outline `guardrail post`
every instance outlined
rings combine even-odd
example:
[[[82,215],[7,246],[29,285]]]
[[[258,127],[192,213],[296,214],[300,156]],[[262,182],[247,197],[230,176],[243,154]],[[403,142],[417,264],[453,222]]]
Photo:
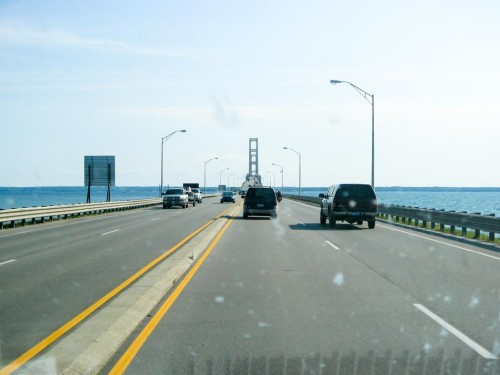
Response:
[[[450,233],[454,235],[455,235],[455,227],[456,229],[455,225],[450,225]],[[452,210],[448,212],[450,212],[453,213],[457,211]]]
[[[476,239],[480,238],[480,229],[475,228],[474,231],[474,237],[472,238]],[[475,212],[470,214],[474,215],[481,215],[481,213],[479,212]]]
[[[489,239],[490,241],[494,241],[495,239],[495,232],[489,232]],[[495,214],[490,214],[486,216],[495,217]]]

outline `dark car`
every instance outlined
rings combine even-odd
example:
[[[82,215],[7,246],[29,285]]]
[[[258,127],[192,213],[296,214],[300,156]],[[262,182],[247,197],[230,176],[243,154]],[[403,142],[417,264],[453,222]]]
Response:
[[[247,218],[254,215],[257,216],[268,216],[272,218],[277,218],[277,207],[278,203],[276,195],[273,188],[269,187],[250,187],[246,192],[244,203],[243,214],[243,218]]]
[[[234,194],[232,191],[223,191],[221,196],[220,203],[226,202],[230,202],[235,203],[235,199]]]
[[[336,226],[336,221],[345,221],[349,223],[356,223],[360,225],[366,220],[369,228],[372,229],[375,227],[375,220],[378,210],[378,205],[375,193],[371,185],[365,184],[340,184],[330,186],[326,194],[320,194],[319,196],[322,200],[320,210],[320,223],[325,225],[328,218],[331,229]]]

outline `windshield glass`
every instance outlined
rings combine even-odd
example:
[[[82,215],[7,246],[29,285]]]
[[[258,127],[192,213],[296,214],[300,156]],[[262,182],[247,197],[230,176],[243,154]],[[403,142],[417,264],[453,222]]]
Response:
[[[165,195],[180,195],[185,194],[185,191],[181,189],[170,189],[166,191]]]
[[[0,0],[0,375],[37,374],[171,374],[500,375],[500,41],[500,0],[245,0]]]

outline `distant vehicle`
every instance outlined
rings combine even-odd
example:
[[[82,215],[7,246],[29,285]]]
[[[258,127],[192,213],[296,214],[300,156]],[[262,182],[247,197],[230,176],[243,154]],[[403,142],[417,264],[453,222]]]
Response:
[[[195,195],[189,186],[186,191],[186,193],[188,196],[188,202],[194,206],[196,205],[196,200]]]
[[[189,190],[188,188],[194,189],[192,188],[198,188],[199,190],[199,183],[183,183],[183,187],[185,190]]]
[[[202,193],[200,189],[198,188],[193,188],[191,189],[194,195],[195,201],[199,203],[202,203]]]
[[[233,192],[231,191],[223,191],[221,196],[220,203],[226,202],[230,202],[235,203],[235,197]]]
[[[277,207],[278,203],[276,195],[273,188],[269,187],[250,187],[246,192],[244,203],[243,216],[244,220],[250,216],[268,216],[271,218],[277,218]]]
[[[276,194],[278,202],[281,202],[283,197],[281,191],[277,191],[279,192],[276,192]]]
[[[183,208],[189,208],[189,197],[186,190],[182,188],[173,188],[171,189],[167,189],[163,197],[163,208],[170,208],[174,206],[180,206]]]
[[[326,194],[318,194],[322,200],[320,208],[320,223],[325,225],[328,218],[331,229],[335,227],[337,221],[345,221],[352,224],[356,223],[360,225],[366,220],[369,228],[372,229],[375,227],[375,219],[378,209],[377,199],[374,191],[370,184],[340,184],[330,186]]]

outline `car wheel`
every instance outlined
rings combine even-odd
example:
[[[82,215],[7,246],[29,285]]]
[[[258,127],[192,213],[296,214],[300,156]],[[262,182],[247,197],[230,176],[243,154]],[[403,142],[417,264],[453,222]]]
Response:
[[[374,229],[375,227],[375,220],[370,220],[369,219],[368,224],[369,229]]]
[[[247,214],[249,213],[243,213],[243,219],[247,219],[249,215]]]
[[[165,205],[163,205],[163,209],[166,209],[168,207]]]
[[[326,220],[327,218],[320,209],[320,224],[324,225],[326,224]]]
[[[358,225],[362,225],[363,223],[363,221],[362,220],[358,220],[357,223]]]
[[[196,201],[193,201],[193,208],[196,204]]]
[[[331,215],[330,214],[329,220],[329,224],[330,228],[335,228],[336,226],[336,222],[335,218]]]

